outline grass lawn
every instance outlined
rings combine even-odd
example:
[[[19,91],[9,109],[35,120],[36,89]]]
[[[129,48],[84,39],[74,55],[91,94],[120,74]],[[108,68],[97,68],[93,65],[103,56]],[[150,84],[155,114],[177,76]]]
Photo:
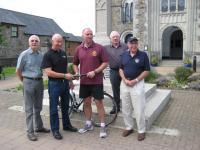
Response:
[[[14,67],[4,67],[3,69],[6,77],[12,76],[16,74],[15,72],[16,68]]]

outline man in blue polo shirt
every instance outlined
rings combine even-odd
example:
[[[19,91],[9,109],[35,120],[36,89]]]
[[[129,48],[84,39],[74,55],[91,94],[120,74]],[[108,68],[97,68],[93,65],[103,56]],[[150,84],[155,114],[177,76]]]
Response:
[[[150,70],[150,66],[148,57],[146,53],[142,51],[138,50],[138,39],[135,37],[131,37],[128,41],[128,51],[126,51],[122,54],[121,59],[121,63],[119,71],[121,77],[123,82],[121,84],[120,91],[121,89],[122,105],[122,111],[126,128],[123,133],[122,136],[126,137],[132,133],[133,133],[133,120],[132,113],[134,109],[134,112],[136,117],[136,121],[138,129],[138,141],[141,141],[145,139],[145,95],[144,82],[144,78],[148,76]]]

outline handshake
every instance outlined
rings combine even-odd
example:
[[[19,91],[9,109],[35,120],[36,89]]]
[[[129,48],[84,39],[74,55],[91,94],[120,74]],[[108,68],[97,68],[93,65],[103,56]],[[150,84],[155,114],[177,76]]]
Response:
[[[77,74],[72,75],[72,80],[78,80],[81,76],[81,75],[77,73]]]

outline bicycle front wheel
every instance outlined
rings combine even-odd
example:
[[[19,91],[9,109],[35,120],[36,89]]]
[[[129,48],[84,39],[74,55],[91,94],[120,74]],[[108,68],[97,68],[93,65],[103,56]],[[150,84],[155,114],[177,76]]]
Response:
[[[110,112],[113,108],[117,110],[117,109],[117,105],[112,96],[109,94],[105,92],[104,93],[104,101],[105,117],[105,125],[107,126],[113,123],[117,117],[117,112],[113,114],[110,114]],[[92,121],[94,126],[99,127],[100,127],[100,123],[99,119],[98,114],[94,113],[92,115]]]

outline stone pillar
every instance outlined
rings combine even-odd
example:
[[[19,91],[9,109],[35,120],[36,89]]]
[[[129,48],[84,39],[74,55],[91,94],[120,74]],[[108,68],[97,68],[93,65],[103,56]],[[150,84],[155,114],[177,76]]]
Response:
[[[95,5],[95,16],[96,20],[95,21],[96,27],[96,31],[94,39],[94,41],[103,45],[110,44],[109,35],[111,31],[111,0],[96,0]]]
[[[140,45],[140,49],[143,50],[144,50],[144,46],[147,45],[148,45],[148,6],[147,8],[148,4],[148,0],[135,0],[133,12],[133,36],[137,36],[135,37],[139,38]]]

